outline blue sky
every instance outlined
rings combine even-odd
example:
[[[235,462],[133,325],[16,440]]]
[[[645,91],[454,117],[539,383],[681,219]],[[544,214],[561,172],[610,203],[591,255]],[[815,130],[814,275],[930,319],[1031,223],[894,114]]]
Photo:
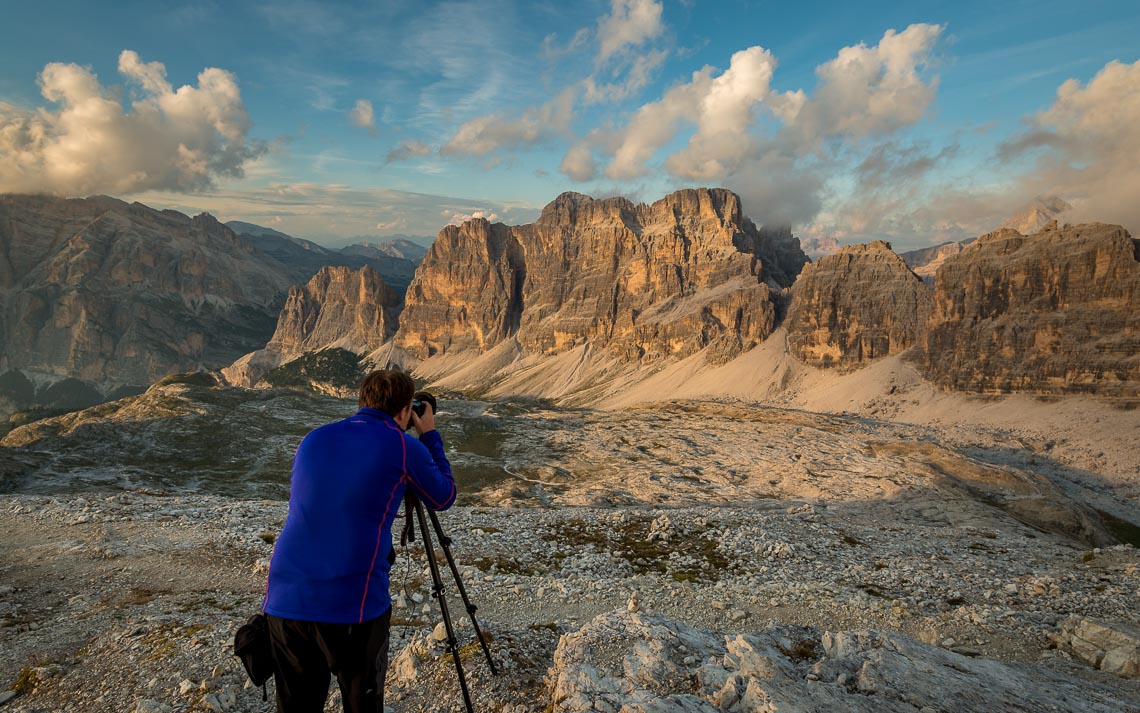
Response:
[[[1036,195],[1061,194],[1086,216],[1140,228],[1134,196],[1140,180],[1121,152],[1139,148],[1140,4],[1133,2],[900,2],[822,3],[611,0],[574,3],[485,1],[440,3],[216,2],[179,3],[6,2],[0,27],[0,165],[0,190],[115,195],[155,205],[255,222],[334,244],[357,235],[433,235],[447,222],[480,213],[510,223],[526,222],[563,190],[652,201],[681,186],[722,185],[740,192],[747,213],[759,223],[790,222],[799,236],[853,242],[883,237],[910,248],[989,229]],[[1074,79],[1064,102],[1057,90]]]

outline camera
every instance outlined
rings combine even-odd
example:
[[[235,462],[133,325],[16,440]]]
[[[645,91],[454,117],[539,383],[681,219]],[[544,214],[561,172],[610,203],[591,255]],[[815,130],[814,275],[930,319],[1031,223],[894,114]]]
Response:
[[[437,400],[430,392],[422,391],[414,395],[412,403],[412,409],[417,417],[422,417],[426,410],[426,405],[431,404],[433,414],[438,412]],[[406,429],[414,429],[414,421],[410,417]]]

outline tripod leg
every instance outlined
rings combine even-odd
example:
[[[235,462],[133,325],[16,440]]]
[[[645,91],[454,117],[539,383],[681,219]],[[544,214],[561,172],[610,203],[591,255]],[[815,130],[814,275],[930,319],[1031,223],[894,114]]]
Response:
[[[469,713],[473,713],[473,708],[462,665],[457,640],[451,620],[439,568],[435,556],[422,504],[417,501],[415,507],[433,583],[433,596],[438,600],[447,635],[447,648],[452,654],[466,709]]]
[[[497,675],[498,671],[494,662],[484,635],[479,626],[476,616],[477,606],[471,603],[451,552],[450,547],[452,540],[444,534],[438,518],[435,512],[429,511],[429,515],[436,532],[465,607],[470,618],[477,637],[484,652],[492,674]]]

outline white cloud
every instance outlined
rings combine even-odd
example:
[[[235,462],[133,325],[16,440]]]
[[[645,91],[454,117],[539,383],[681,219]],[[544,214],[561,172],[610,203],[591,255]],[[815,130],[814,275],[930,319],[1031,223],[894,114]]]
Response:
[[[925,81],[917,70],[931,62],[931,53],[944,29],[941,25],[913,24],[901,32],[888,29],[875,47],[862,44],[842,48],[834,59],[818,67],[816,71],[819,81],[810,100],[800,96],[796,103],[781,105],[782,118],[805,145],[814,145],[827,136],[841,135],[855,139],[875,134],[886,134],[916,122],[925,115],[937,91],[938,77]]]
[[[502,147],[521,145],[532,145],[552,136],[565,133],[573,116],[574,102],[578,87],[569,87],[553,99],[538,107],[532,107],[518,117],[511,117],[498,113],[481,116],[464,123],[440,150],[443,155],[459,154],[484,155]]]
[[[597,169],[595,161],[589,147],[586,142],[579,142],[568,151],[561,162],[559,171],[576,181],[585,181],[593,179],[597,173]]]
[[[583,101],[588,104],[619,101],[625,99],[646,86],[652,81],[653,75],[661,66],[670,54],[665,50],[654,50],[636,56],[627,66],[623,66],[625,77],[616,81],[599,83],[595,76],[591,75],[583,81]]]
[[[373,105],[370,101],[363,99],[357,100],[353,109],[347,113],[352,124],[361,128],[367,129],[370,135],[376,135],[377,131],[375,122]]]
[[[598,35],[599,47],[596,62],[602,64],[615,55],[629,48],[638,46],[661,35],[664,30],[662,18],[663,8],[661,3],[654,0],[613,0],[610,14],[602,17],[599,21]]]
[[[1030,131],[1003,147],[999,158],[1007,159],[1039,150],[1031,171],[1020,179],[1024,195],[1057,194],[1075,204],[1074,218],[1122,223],[1134,230],[1140,229],[1140,166],[1137,161],[1140,149],[1140,61],[1129,64],[1113,61],[1104,66],[1085,86],[1072,78],[1059,86],[1054,103],[1046,110],[1028,119]]]
[[[659,149],[673,140],[684,122],[695,124],[696,130],[686,147],[668,158],[665,166],[672,174],[687,178],[708,179],[722,177],[748,153],[749,141],[748,132],[754,116],[754,108],[768,96],[776,61],[766,49],[756,46],[732,55],[729,68],[715,78],[711,66],[694,73],[690,82],[671,88],[660,100],[642,106],[623,130],[612,139],[612,160],[606,170],[606,176],[616,179],[626,179],[648,174],[647,163]]]
[[[247,141],[249,122],[234,74],[218,68],[206,68],[198,76],[198,85],[172,89],[161,62],[142,62],[136,52],[125,50],[120,55],[118,69],[130,87],[133,98],[127,111],[116,94],[105,89],[91,70],[74,64],[54,63],[46,65],[39,78],[43,98],[60,105],[57,112],[42,108],[33,113],[0,104],[0,176],[0,191],[37,192],[78,195],[100,192],[118,194],[150,189],[190,191],[209,187],[217,177],[242,177],[245,163],[265,151],[261,144]]]
[[[389,151],[385,162],[389,163],[406,160],[415,157],[428,156],[431,152],[431,146],[417,140],[405,140]]]
[[[685,148],[669,157],[664,167],[671,173],[686,178],[705,180],[722,177],[739,163],[750,142],[748,133],[754,117],[754,107],[768,96],[776,61],[768,51],[760,47],[753,47],[733,55],[729,69],[710,82],[698,108],[697,119],[697,130]]]

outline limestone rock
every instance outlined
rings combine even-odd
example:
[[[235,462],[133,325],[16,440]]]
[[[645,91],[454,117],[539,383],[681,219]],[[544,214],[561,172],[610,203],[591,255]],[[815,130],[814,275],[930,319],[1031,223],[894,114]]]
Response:
[[[765,338],[774,328],[776,309],[773,290],[790,285],[807,259],[787,229],[758,228],[743,215],[738,196],[721,188],[680,191],[650,205],[636,205],[622,197],[600,200],[566,192],[547,206],[534,224],[511,227],[478,219],[444,229],[423,261],[409,290],[396,344],[419,358],[447,352],[484,351],[512,338],[528,353],[549,354],[562,353],[586,342],[628,361],[666,357],[684,357],[727,336],[746,350]]]
[[[792,299],[786,322],[790,351],[800,360],[816,366],[852,366],[906,350],[917,342],[932,305],[930,291],[886,242],[876,241],[866,245],[849,246],[806,267],[792,288]]]
[[[335,345],[359,352],[370,351],[378,347],[395,332],[397,315],[403,298],[386,285],[378,273],[366,265],[358,270],[341,267],[324,267],[304,286],[291,288],[278,320],[277,328],[266,348],[289,356]]]
[[[1140,679],[1140,630],[1126,624],[1099,622],[1073,615],[1063,623],[1055,639],[1060,646],[1091,666],[1125,678]]]
[[[1007,664],[964,656],[896,634],[867,631],[822,633],[807,627],[779,626],[749,634],[721,634],[676,623],[658,615],[620,610],[599,616],[577,632],[562,636],[548,678],[552,710],[562,712],[597,710],[599,702],[610,709],[638,713],[803,710],[912,712],[926,709],[957,713],[985,710],[1036,710],[1105,712],[1130,709],[1129,692],[1073,678],[1045,667]]]
[[[148,384],[169,373],[224,365],[267,340],[289,281],[278,267],[258,259],[255,249],[207,213],[191,218],[174,211],[161,211],[108,198],[60,199],[42,196],[3,195],[0,204],[0,364],[48,378],[72,377],[102,384]]]
[[[223,370],[223,375],[231,384],[249,387],[255,385],[262,375],[301,355],[330,348],[338,348],[359,354],[372,352],[394,333],[402,300],[400,295],[387,286],[379,274],[366,265],[358,270],[341,267],[324,267],[304,285],[291,288],[279,316],[276,330],[264,349],[246,355]]]
[[[1140,245],[1122,227],[1096,223],[1058,228],[1054,222],[1041,232],[1028,237],[1008,228],[985,235],[957,256],[948,259],[938,272],[933,307],[922,341],[922,364],[927,378],[948,389],[987,392],[1031,391],[1045,393],[1093,392],[1105,395],[1135,397],[1140,391]]]

